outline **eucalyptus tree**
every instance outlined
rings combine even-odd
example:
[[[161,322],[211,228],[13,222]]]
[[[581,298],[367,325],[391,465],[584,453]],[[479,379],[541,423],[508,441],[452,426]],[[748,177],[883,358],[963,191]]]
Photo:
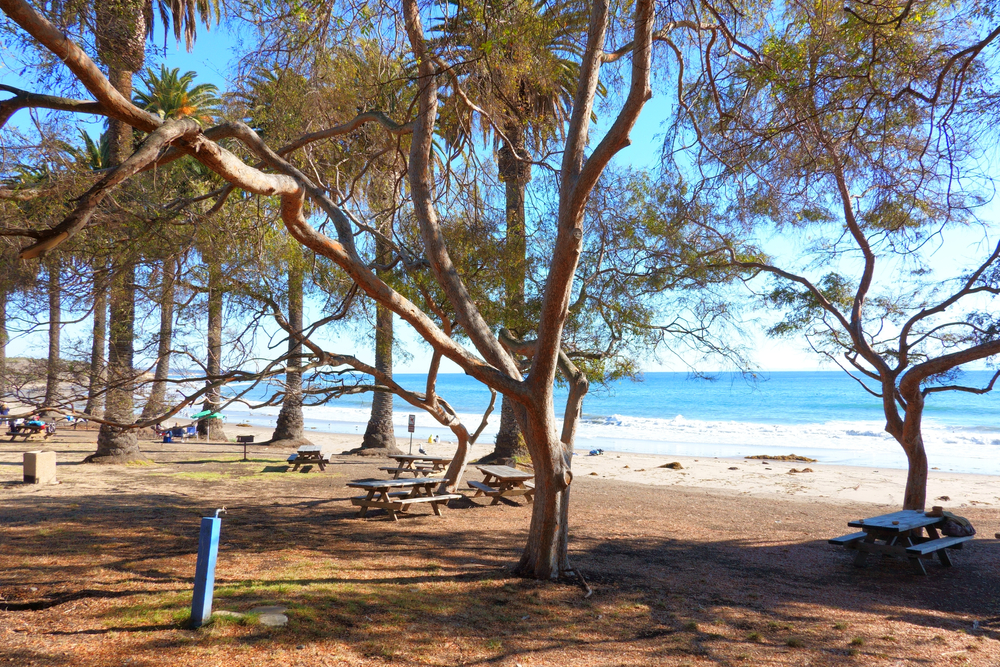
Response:
[[[395,111],[405,106],[406,80],[402,64],[381,52],[377,41],[357,35],[347,44],[314,43],[298,52],[300,70],[277,66],[263,67],[258,62],[239,94],[249,122],[271,141],[291,140],[312,128],[318,120],[334,127],[369,109]],[[329,187],[338,201],[356,201],[378,224],[369,248],[372,264],[382,279],[391,282],[394,274],[392,251],[393,226],[400,204],[399,185],[405,165],[395,135],[363,129],[331,135],[332,141],[310,145],[305,152],[311,169],[323,186]],[[393,423],[393,393],[377,390],[373,396],[371,412],[360,446],[352,451],[366,455],[397,453]],[[392,376],[394,339],[392,311],[375,302],[373,318],[375,365],[387,378]],[[301,415],[292,420],[298,424]]]
[[[151,135],[133,157],[78,203],[75,213],[21,252],[27,259],[80,231],[91,212],[109,192],[143,168],[188,154],[240,189],[281,199],[280,214],[289,234],[307,248],[337,264],[368,297],[391,310],[431,346],[434,358],[425,392],[409,391],[351,355],[332,354],[317,346],[309,348],[319,363],[365,370],[396,394],[450,428],[458,440],[458,450],[448,472],[445,486],[456,484],[467,462],[470,432],[435,392],[434,380],[441,358],[448,358],[471,376],[523,405],[519,420],[534,465],[536,489],[529,534],[518,571],[532,577],[549,578],[572,575],[567,547],[573,437],[586,385],[567,363],[561,344],[574,294],[584,235],[588,199],[613,156],[627,144],[630,132],[651,92],[653,41],[676,32],[709,30],[696,21],[657,19],[651,0],[639,0],[629,15],[612,16],[608,3],[592,4],[586,34],[582,35],[573,105],[561,147],[556,219],[548,232],[545,279],[532,341],[500,341],[466,283],[476,277],[462,274],[444,227],[452,220],[440,195],[450,174],[436,158],[439,116],[439,92],[447,77],[447,62],[425,38],[421,10],[415,0],[403,0],[398,14],[389,13],[377,32],[398,34],[399,62],[415,62],[412,105],[396,111],[405,117],[395,122],[367,110],[335,128],[322,126],[288,145],[275,147],[245,124],[232,122],[206,130],[190,119],[166,120],[133,106],[128,98],[118,95],[81,49],[66,39],[22,0],[0,0],[0,9],[62,61],[107,113]],[[396,222],[410,224],[422,242],[418,256],[396,242],[397,259],[410,272],[424,272],[448,304],[454,318],[438,309],[433,299],[411,298],[382,279],[359,252],[356,237],[370,239],[379,221],[366,207],[330,196],[336,182],[317,177],[313,168],[301,169],[284,157],[320,140],[359,130],[384,130],[408,137],[405,186],[411,213]],[[623,82],[608,119],[607,131],[591,140],[591,120],[603,66],[616,61]],[[553,394],[558,369],[572,380],[562,431],[557,428]],[[225,137],[263,163],[261,168],[251,165],[217,142]],[[524,376],[510,350],[516,348],[532,360]],[[725,33],[714,31],[730,50],[744,48]],[[313,208],[323,213],[318,228],[309,223]],[[610,45],[611,38],[626,34],[624,46]],[[401,16],[402,25],[392,23],[391,16]],[[654,32],[657,20],[666,21]]]
[[[706,176],[701,199],[727,203],[705,219],[706,228],[722,230],[721,220],[803,241],[801,258],[729,250],[729,264],[771,277],[771,287],[762,290],[766,305],[782,315],[770,333],[804,335],[812,349],[842,367],[883,407],[886,431],[900,444],[909,462],[903,508],[924,508],[928,467],[921,425],[925,406],[939,391],[990,392],[999,375],[980,385],[963,381],[958,371],[972,363],[996,359],[1000,352],[995,297],[1000,291],[1000,251],[994,226],[976,227],[975,211],[991,193],[997,172],[985,165],[998,135],[979,109],[987,97],[997,95],[996,51],[1000,30],[990,4],[823,2],[781,5],[777,24],[754,26],[735,14],[724,16],[731,30],[739,30],[750,55],[738,59],[719,51],[704,51],[712,74],[693,83],[678,122],[678,138],[697,143],[697,165]],[[942,262],[934,252],[942,242],[959,242],[968,248],[957,262]]]
[[[453,71],[459,83],[454,94],[443,101],[442,134],[452,142],[461,144],[474,140],[474,126],[497,143],[496,158],[499,180],[504,183],[506,221],[503,268],[506,273],[504,326],[515,336],[525,336],[532,328],[533,318],[525,303],[528,268],[526,202],[526,190],[532,174],[532,164],[565,129],[579,72],[578,58],[581,46],[577,36],[586,29],[587,15],[579,3],[485,0],[474,2],[449,2],[442,5],[440,21],[432,27],[436,48],[455,64]],[[504,396],[501,405],[501,418],[494,452],[483,460],[504,459],[528,454],[513,413],[513,402]]]

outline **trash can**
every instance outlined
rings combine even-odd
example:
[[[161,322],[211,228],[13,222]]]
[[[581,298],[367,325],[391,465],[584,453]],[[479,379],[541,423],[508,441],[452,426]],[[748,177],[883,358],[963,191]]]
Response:
[[[163,443],[172,443],[172,437],[170,433],[167,433],[163,435]]]

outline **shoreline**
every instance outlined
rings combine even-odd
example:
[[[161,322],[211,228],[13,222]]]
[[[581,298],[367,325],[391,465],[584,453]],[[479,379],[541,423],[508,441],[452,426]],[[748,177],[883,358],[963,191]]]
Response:
[[[651,486],[675,487],[723,492],[737,496],[771,497],[804,502],[820,501],[841,504],[858,502],[889,506],[901,506],[906,478],[906,470],[809,462],[686,455],[668,455],[607,451],[602,455],[590,456],[587,449],[575,448],[573,469],[575,481],[592,478]],[[926,506],[940,505],[951,508],[1000,506],[1000,475],[929,470]],[[360,445],[361,436],[307,429],[306,437],[336,457]],[[258,442],[267,441],[272,431],[271,427],[226,425],[227,436],[253,435]],[[456,444],[445,442],[431,443],[413,438],[413,453],[421,446],[429,455],[452,455]],[[470,461],[474,461],[491,452],[493,443],[476,443],[470,449]],[[466,471],[465,479],[478,479],[479,473],[471,462]],[[285,451],[250,445],[250,450],[261,456],[269,451]],[[397,445],[404,453],[409,451],[409,439],[397,438]],[[767,455],[776,456],[792,454],[775,449]],[[673,462],[681,463],[681,469],[662,467]],[[808,468],[813,472],[790,472]],[[241,446],[229,443],[237,451]]]
[[[738,496],[771,497],[805,502],[866,503],[888,506],[901,506],[906,477],[905,469],[879,466],[746,458],[742,456],[715,456],[703,454],[668,454],[605,450],[602,456],[589,456],[589,450],[602,446],[588,437],[584,446],[575,447],[573,469],[575,480],[594,478],[650,486],[676,487],[720,492]],[[938,505],[951,508],[1000,506],[1000,475],[976,472],[959,472],[931,469],[928,475],[927,507]],[[325,431],[307,425],[305,436],[335,456],[360,445],[364,424],[358,424],[356,434]],[[233,441],[236,435],[253,435],[258,444],[270,438],[274,427],[255,424],[226,423],[224,427],[227,437]],[[453,442],[428,443],[425,437],[413,437],[413,453],[420,448],[433,455],[452,455],[456,449]],[[808,448],[798,448],[779,441],[762,453],[771,456],[810,453]],[[67,438],[77,442],[83,440],[96,442],[96,431],[62,427],[55,436],[78,434]],[[492,435],[483,434],[484,441],[470,448],[470,461],[476,461],[493,450]],[[251,444],[248,449],[258,456],[285,450]],[[154,441],[142,437],[139,449],[152,454],[159,449]],[[242,446],[235,443],[206,443],[195,440],[199,445],[231,447],[233,453],[242,452]],[[397,436],[397,445],[404,453],[410,450],[410,439]],[[479,472],[470,464],[465,479],[478,479]],[[194,422],[188,419],[170,420],[182,425]],[[680,463],[681,469],[663,467],[672,462]],[[792,472],[809,468],[813,472]]]

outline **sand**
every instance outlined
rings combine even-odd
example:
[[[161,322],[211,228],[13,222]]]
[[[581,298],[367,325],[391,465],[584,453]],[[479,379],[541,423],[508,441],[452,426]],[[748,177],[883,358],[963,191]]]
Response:
[[[821,498],[835,503],[858,502],[892,506],[901,506],[907,471],[795,461],[667,456],[612,452],[590,457],[588,450],[575,450],[573,474],[647,485],[712,490],[757,497],[777,497],[812,502]],[[940,505],[950,508],[1000,506],[1000,476],[955,473],[930,470],[928,483],[927,506]],[[335,454],[359,446],[359,436],[325,433],[310,429],[307,437]],[[412,447],[415,454],[420,447],[430,455],[451,455],[456,451],[453,443],[430,443],[414,440]],[[267,440],[271,431],[265,428],[228,426],[226,431],[230,437],[240,434],[254,434],[257,441]],[[492,452],[492,444],[475,444],[472,449],[471,461]],[[410,451],[409,441],[401,438],[397,443],[404,452]],[[681,463],[682,469],[660,467],[673,462]],[[772,455],[788,455],[794,452],[775,450]],[[479,473],[472,469],[466,474],[475,479]],[[809,468],[812,472],[790,472]]]

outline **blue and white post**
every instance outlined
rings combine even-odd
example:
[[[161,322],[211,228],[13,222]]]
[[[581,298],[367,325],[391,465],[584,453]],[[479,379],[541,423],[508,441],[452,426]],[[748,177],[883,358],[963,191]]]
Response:
[[[203,517],[201,522],[190,623],[191,628],[198,628],[210,619],[212,612],[212,606],[215,572],[221,528],[221,519],[218,514],[227,510],[223,508],[215,511],[215,517]]]

